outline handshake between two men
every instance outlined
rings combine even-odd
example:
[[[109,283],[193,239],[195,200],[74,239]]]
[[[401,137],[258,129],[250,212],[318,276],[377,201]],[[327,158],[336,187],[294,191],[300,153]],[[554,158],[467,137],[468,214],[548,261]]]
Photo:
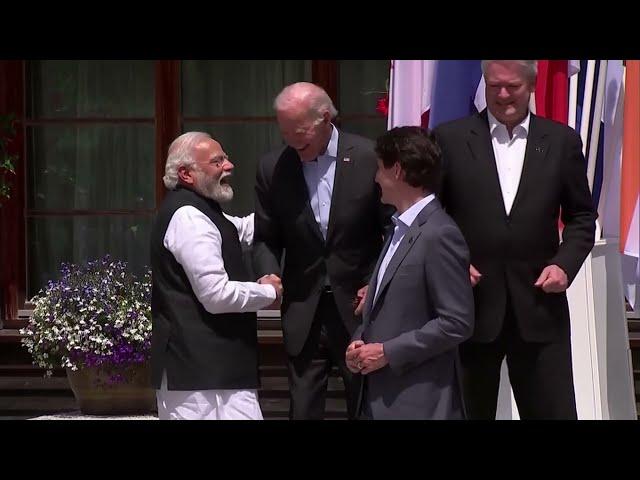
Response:
[[[274,274],[267,274],[258,279],[257,282],[259,284],[268,284],[272,286],[275,290],[276,294],[276,298],[273,303],[266,307],[266,309],[271,310],[276,310],[280,308],[282,301],[283,289],[282,282],[280,277]]]
[[[365,344],[362,340],[351,342],[346,353],[346,364],[348,369],[354,373],[368,374],[385,366],[388,362],[384,355],[381,343]],[[282,302],[283,288],[281,279],[278,275],[272,274],[267,274],[257,280],[257,284],[268,284],[273,286],[276,292],[276,300],[265,309],[279,309]],[[353,301],[356,316],[362,314],[368,286],[364,286],[357,292],[357,296]]]

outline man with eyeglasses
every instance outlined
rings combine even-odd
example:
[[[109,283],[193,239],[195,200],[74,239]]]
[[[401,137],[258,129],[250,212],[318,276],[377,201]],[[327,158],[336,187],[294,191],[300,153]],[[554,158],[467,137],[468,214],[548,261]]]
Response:
[[[151,236],[151,258],[153,275],[152,298],[153,329],[151,359],[153,385],[156,389],[159,419],[262,419],[258,397],[257,326],[256,311],[266,307],[277,308],[282,295],[282,284],[276,275],[265,276],[256,283],[251,281],[243,263],[241,243],[251,244],[253,237],[253,214],[244,218],[231,217],[223,213],[221,204],[234,198],[230,180],[234,167],[220,145],[206,133],[188,132],[177,138],[170,146],[163,181],[169,190],[157,214]]]
[[[253,251],[254,267],[257,274],[279,274],[283,257],[282,277],[285,290],[281,314],[289,377],[291,419],[323,419],[325,411],[325,400],[329,374],[333,366],[337,368],[344,382],[349,419],[355,417],[357,379],[346,367],[344,355],[352,334],[361,322],[360,315],[369,279],[382,246],[384,227],[389,224],[393,207],[381,205],[379,188],[375,182],[377,164],[372,141],[340,130],[332,122],[337,112],[330,98],[322,88],[310,83],[301,82],[286,86],[274,101],[278,124],[286,145],[266,155],[259,161],[256,183],[255,234]]]

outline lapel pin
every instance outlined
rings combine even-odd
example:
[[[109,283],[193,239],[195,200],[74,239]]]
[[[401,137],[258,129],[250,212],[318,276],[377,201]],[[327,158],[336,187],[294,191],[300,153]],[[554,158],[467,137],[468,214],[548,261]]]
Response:
[[[535,151],[539,153],[542,153],[543,152],[543,148],[539,146],[537,146],[536,148],[535,146]]]
[[[343,162],[350,162],[350,157],[344,157],[343,160]]]

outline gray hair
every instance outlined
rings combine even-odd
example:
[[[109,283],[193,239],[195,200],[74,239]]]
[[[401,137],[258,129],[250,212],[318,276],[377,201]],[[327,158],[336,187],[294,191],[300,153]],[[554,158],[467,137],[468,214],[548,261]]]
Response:
[[[297,105],[307,101],[309,108],[309,116],[317,118],[323,117],[326,111],[330,114],[331,120],[337,116],[338,112],[326,91],[317,85],[307,82],[298,82],[285,87],[275,99],[273,106],[275,110],[283,110],[292,105]]]
[[[535,82],[537,75],[537,60],[511,60],[517,63],[524,68],[526,75],[530,82]],[[507,60],[482,60],[481,65],[483,76],[486,76],[486,72],[489,64],[496,62],[505,61]]]
[[[212,138],[209,134],[202,132],[188,132],[181,135],[174,140],[169,147],[168,151],[168,155],[165,167],[165,173],[163,180],[166,188],[170,190],[174,190],[178,182],[178,170],[181,166],[190,167],[195,164],[195,159],[193,156],[193,151],[194,147],[203,141]]]

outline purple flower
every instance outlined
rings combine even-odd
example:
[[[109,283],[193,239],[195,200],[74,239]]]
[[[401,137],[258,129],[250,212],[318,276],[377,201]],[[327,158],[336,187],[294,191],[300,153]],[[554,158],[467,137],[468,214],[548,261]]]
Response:
[[[147,271],[141,280],[128,271],[126,262],[113,260],[107,255],[101,259],[90,261],[83,265],[64,263],[60,266],[60,279],[47,281],[47,286],[32,301],[36,306],[27,328],[22,330],[24,337],[22,342],[32,355],[35,364],[52,368],[71,366],[76,368],[89,367],[122,367],[147,361],[150,355],[151,317],[150,307],[151,281],[151,272]],[[117,381],[119,377],[115,375],[112,380]]]

